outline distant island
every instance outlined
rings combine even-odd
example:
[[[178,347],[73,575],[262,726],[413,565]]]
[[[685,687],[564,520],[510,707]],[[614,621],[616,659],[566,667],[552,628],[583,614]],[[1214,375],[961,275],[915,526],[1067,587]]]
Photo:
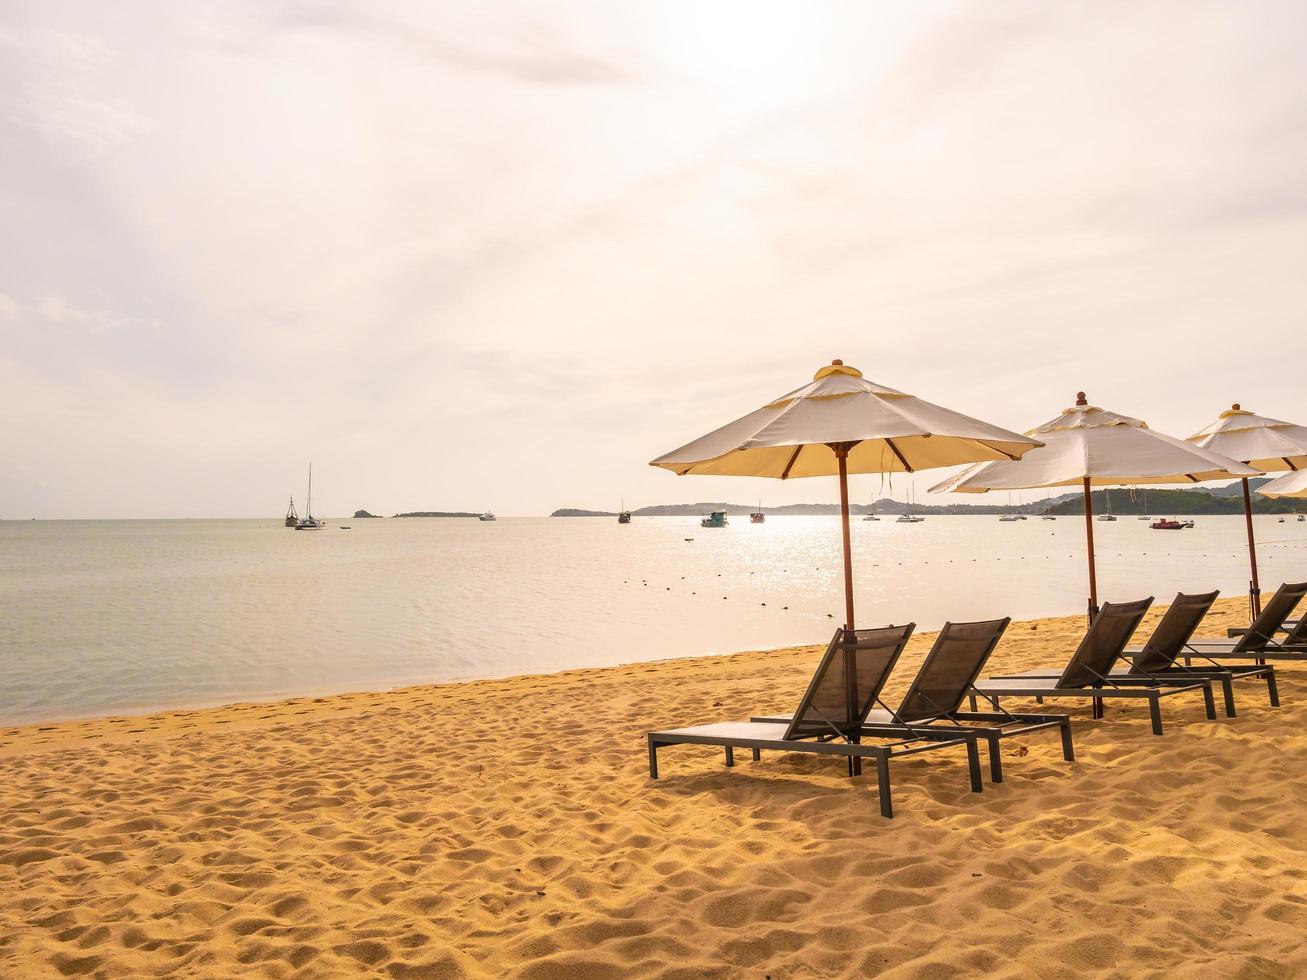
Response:
[[[444,512],[434,511],[432,512],[413,512],[399,513],[391,516],[397,518],[474,518],[480,515],[472,512]]]
[[[1061,493],[1044,500],[1016,505],[979,503],[909,504],[898,500],[882,498],[870,504],[852,504],[849,513],[856,515],[996,515],[1009,514],[1073,516],[1083,514],[1083,493],[1077,491]],[[1147,488],[1147,513],[1160,516],[1243,513],[1242,489],[1238,483],[1212,489],[1169,489]],[[659,504],[632,510],[632,517],[703,516],[715,511],[724,511],[731,516],[744,516],[759,510],[755,505],[724,502],[701,502],[692,504]],[[1141,515],[1145,513],[1145,494],[1143,488],[1110,488],[1111,511],[1117,515]],[[839,515],[838,504],[793,504],[760,509],[766,515]],[[1254,513],[1289,514],[1305,508],[1300,502],[1289,499],[1274,500],[1253,494]],[[550,517],[617,517],[616,512],[568,508],[554,510]],[[1108,506],[1108,490],[1098,489],[1092,493],[1094,512],[1105,513]],[[986,495],[955,495],[953,501],[964,496],[970,500],[992,499],[997,493]],[[1249,480],[1253,490],[1267,481],[1267,477]],[[943,494],[934,499],[951,499]]]
[[[352,517],[355,519],[364,519],[379,518],[379,515],[374,515],[365,510],[357,510]]]

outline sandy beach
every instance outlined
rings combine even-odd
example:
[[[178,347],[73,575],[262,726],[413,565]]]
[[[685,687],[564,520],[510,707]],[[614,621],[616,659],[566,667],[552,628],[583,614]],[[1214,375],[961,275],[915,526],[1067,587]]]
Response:
[[[687,746],[664,750],[661,781],[648,780],[643,736],[648,729],[739,718],[794,706],[819,652],[810,647],[531,677],[0,730],[0,976],[86,976],[697,977],[955,976],[1292,976],[1307,973],[1307,778],[1307,667],[1284,667],[1278,711],[1257,683],[1240,686],[1239,718],[1206,721],[1198,697],[1165,702],[1166,737],[1150,736],[1144,704],[1109,705],[1102,723],[1074,705],[1077,762],[1065,764],[1052,734],[1007,742],[1005,783],[970,794],[961,756],[936,752],[895,767],[895,820],[878,816],[872,776],[849,781],[839,761],[780,755],[723,769],[719,750]],[[1013,624],[987,672],[1062,664],[1084,626],[1080,616]],[[1243,601],[1223,600],[1202,632],[1216,636],[1243,616]],[[889,694],[902,690],[931,640],[925,633],[911,645]]]

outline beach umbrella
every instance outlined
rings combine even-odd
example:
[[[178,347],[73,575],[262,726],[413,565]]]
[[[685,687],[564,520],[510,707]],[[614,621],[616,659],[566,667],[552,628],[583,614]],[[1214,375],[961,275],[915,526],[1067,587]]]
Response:
[[[980,492],[1074,486],[1083,490],[1089,579],[1089,612],[1091,619],[1098,611],[1091,490],[1093,486],[1193,483],[1222,478],[1258,475],[1258,471],[1234,460],[1148,428],[1145,422],[1089,405],[1084,392],[1078,392],[1076,404],[1051,421],[1026,433],[1045,444],[1019,460],[977,464],[931,488],[931,492]]]
[[[817,371],[812,381],[749,414],[656,459],[649,464],[682,475],[752,476],[785,479],[838,475],[840,491],[846,615],[845,629],[855,629],[847,479],[849,474],[907,472],[987,460],[1017,460],[1040,442],[949,410],[897,390],[866,380],[860,371],[837,360]]]
[[[1284,475],[1258,488],[1258,493],[1271,498],[1307,498],[1307,467]]]
[[[1256,469],[1269,472],[1296,471],[1307,467],[1307,427],[1256,415],[1243,409],[1237,402],[1228,411],[1222,412],[1215,422],[1187,439],[1190,443],[1238,460]],[[1241,479],[1250,563],[1250,605],[1253,618],[1260,613],[1260,594],[1250,492],[1247,476]]]

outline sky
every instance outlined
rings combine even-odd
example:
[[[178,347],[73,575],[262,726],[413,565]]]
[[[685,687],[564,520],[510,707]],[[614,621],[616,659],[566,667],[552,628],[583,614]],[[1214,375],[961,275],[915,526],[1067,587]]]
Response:
[[[837,356],[876,381],[1019,432],[1055,417],[1085,388],[1093,403],[1185,437],[1236,401],[1270,417],[1307,421],[1302,364],[1307,245],[1307,7],[1298,2],[821,2],[466,3],[0,1],[0,518],[278,517],[314,462],[314,512],[494,509],[502,515],[696,501],[833,502],[835,481],[677,477],[647,462],[800,386]],[[910,480],[857,476],[854,499],[906,494]],[[919,496],[946,473],[919,475]]]

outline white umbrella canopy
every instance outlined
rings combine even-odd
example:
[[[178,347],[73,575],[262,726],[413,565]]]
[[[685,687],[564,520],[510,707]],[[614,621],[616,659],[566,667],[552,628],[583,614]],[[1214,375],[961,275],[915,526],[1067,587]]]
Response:
[[[1255,415],[1235,403],[1230,410],[1221,413],[1217,420],[1186,440],[1194,445],[1221,453],[1264,471],[1293,471],[1307,467],[1307,428],[1283,421]],[[1242,484],[1251,574],[1249,593],[1251,614],[1254,618],[1260,611],[1260,593],[1250,492],[1247,477],[1243,477]]]
[[[837,475],[840,480],[845,580],[846,630],[854,627],[847,477],[849,473],[907,472],[985,460],[1014,460],[1042,444],[1038,441],[949,410],[897,390],[863,379],[862,372],[837,360],[817,371],[812,382],[741,418],[652,461],[650,465],[671,470],[679,475],[757,476],[784,479]]]
[[[1283,421],[1260,416],[1242,409],[1237,402],[1231,409],[1221,413],[1215,422],[1191,436],[1186,441],[1201,448],[1212,450],[1266,472],[1305,469],[1307,465],[1307,428]]]
[[[1084,392],[1078,392],[1076,404],[1051,421],[1026,433],[1045,443],[1019,460],[978,464],[931,488],[931,492],[968,492],[1078,486],[1084,491],[1090,593],[1089,608],[1091,617],[1098,609],[1093,536],[1091,492],[1092,486],[1193,483],[1215,479],[1258,475],[1258,471],[1224,456],[1150,429],[1145,422],[1089,405]]]
[[[816,372],[813,381],[757,410],[651,462],[679,474],[755,476],[785,479],[837,475],[841,468],[831,446],[848,442],[846,468],[849,473],[911,472],[978,461],[1018,459],[1039,442],[864,379],[860,371],[837,360]]]
[[[1307,469],[1302,469],[1286,474],[1258,488],[1257,492],[1271,498],[1307,498]]]

